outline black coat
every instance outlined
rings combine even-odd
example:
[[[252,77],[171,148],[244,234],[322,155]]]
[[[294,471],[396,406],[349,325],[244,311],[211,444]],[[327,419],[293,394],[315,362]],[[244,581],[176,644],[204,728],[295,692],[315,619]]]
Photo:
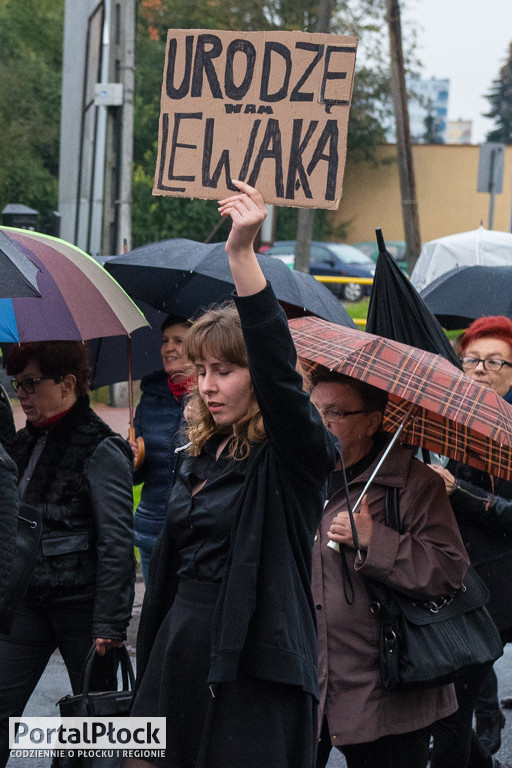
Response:
[[[7,585],[11,571],[15,547],[18,510],[17,477],[17,467],[0,443],[0,624],[1,626],[2,606],[5,600]]]
[[[302,386],[301,378],[295,370],[296,354],[284,314],[269,286],[256,295],[234,298],[241,318],[253,387],[264,419],[266,439],[251,449],[245,482],[236,511],[229,554],[216,611],[209,682],[235,680],[239,670],[270,680],[300,686],[317,697],[317,660],[315,611],[310,590],[312,544],[322,512],[327,480],[335,464],[335,452],[332,439]],[[177,587],[178,554],[168,526],[166,526],[154,552],[139,631],[137,667],[139,674],[143,672],[158,628],[174,597]],[[172,511],[172,492],[168,507]]]
[[[124,639],[131,614],[134,592],[132,454],[126,442],[112,431],[91,409],[87,397],[83,397],[49,430],[38,429],[29,423],[18,432],[10,450],[22,478],[37,441],[46,439],[41,455],[31,474],[23,498],[28,504],[39,507],[42,513],[42,536],[26,596],[30,600],[47,601],[87,599],[94,598],[94,609],[91,636],[103,638]]]
[[[508,586],[512,581],[512,482],[493,477],[486,473],[463,464],[450,461],[447,467],[456,478],[456,487],[450,496],[451,502],[461,534],[472,564],[482,577],[489,589],[491,597],[487,607],[495,623],[502,632],[512,633],[512,591]]]

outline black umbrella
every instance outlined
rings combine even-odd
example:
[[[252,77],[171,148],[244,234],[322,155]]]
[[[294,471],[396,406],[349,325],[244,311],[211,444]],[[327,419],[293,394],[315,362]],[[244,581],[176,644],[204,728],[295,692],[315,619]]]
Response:
[[[147,245],[106,261],[105,267],[134,300],[141,300],[161,311],[187,317],[195,316],[211,304],[230,299],[234,287],[224,243],[209,245],[185,239],[174,239]],[[292,316],[314,314],[327,320],[348,327],[356,327],[344,307],[314,277],[291,270],[280,260],[270,256],[258,255],[258,260],[267,279],[272,285],[277,297]]]
[[[456,356],[441,326],[411,283],[407,276],[402,272],[391,255],[387,252],[381,230],[377,228],[376,233],[379,250],[372,292],[370,299],[366,328],[368,332],[401,342],[433,353],[441,355],[460,368],[460,362]]]
[[[41,296],[37,289],[36,277],[39,269],[22,251],[5,232],[0,231],[0,299],[8,298],[37,297]]]
[[[162,335],[161,326],[168,314],[159,311],[141,301],[135,301],[151,325],[135,330],[131,335],[131,373],[134,380],[140,379],[151,372],[162,369],[162,362],[160,351]],[[91,367],[90,382],[91,389],[127,380],[127,361],[128,353],[126,337],[103,337],[89,341],[89,354]]]
[[[425,303],[443,326],[449,329],[464,329],[475,319],[482,316],[503,315],[512,318],[512,266],[475,266],[458,267],[445,273],[423,289],[420,294]]]

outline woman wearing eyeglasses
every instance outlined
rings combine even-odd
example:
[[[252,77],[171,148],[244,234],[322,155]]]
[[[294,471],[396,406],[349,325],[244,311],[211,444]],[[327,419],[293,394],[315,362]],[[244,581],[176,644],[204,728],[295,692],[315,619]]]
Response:
[[[482,577],[490,591],[489,611],[500,632],[504,644],[512,640],[512,590],[508,587],[512,582],[512,483],[451,460],[446,467],[432,466],[442,477],[472,564]],[[469,763],[472,768],[498,766],[503,764],[491,756],[501,745],[501,729],[505,722],[498,703],[496,676],[492,668],[488,672],[477,670],[456,684],[459,707],[458,713],[436,724],[434,731],[435,742],[431,768],[443,768],[456,765],[464,768]],[[499,396],[508,399],[512,386],[512,321],[505,316],[480,317],[471,324],[461,339],[461,360],[464,372],[472,379],[494,389]],[[478,739],[472,733],[472,721],[474,708],[476,712],[476,727]]]
[[[372,606],[369,582],[377,582],[424,601],[435,595],[453,594],[460,588],[467,566],[467,559],[441,480],[414,456],[414,449],[395,445],[380,468],[355,518],[361,556],[356,553],[347,506],[347,490],[353,506],[373,472],[389,440],[381,426],[387,402],[387,392],[334,371],[318,368],[313,375],[312,401],[318,409],[328,430],[341,440],[344,474],[340,464],[331,475],[326,502],[313,549],[312,587],[318,627],[320,710],[317,768],[326,767],[332,746],[343,752],[348,768],[426,768],[431,724],[457,708],[453,685],[447,685],[425,690],[387,690],[382,686],[379,668],[379,615]],[[394,490],[397,494],[402,531],[398,532],[385,525],[386,507]],[[342,546],[339,552],[329,547],[332,541]]]
[[[131,614],[134,581],[131,450],[125,441],[98,418],[89,406],[88,389],[88,363],[86,347],[80,342],[66,341],[21,344],[12,348],[6,366],[27,419],[26,427],[17,433],[8,450],[17,465],[19,474],[18,495],[20,500],[37,509],[42,516],[42,532],[35,563],[26,592],[16,607],[9,634],[0,634],[0,767],[8,760],[8,717],[20,716],[54,649],[61,651],[75,694],[86,656],[93,641],[100,656],[123,643]],[[112,687],[112,658],[109,654],[96,668],[95,690]]]

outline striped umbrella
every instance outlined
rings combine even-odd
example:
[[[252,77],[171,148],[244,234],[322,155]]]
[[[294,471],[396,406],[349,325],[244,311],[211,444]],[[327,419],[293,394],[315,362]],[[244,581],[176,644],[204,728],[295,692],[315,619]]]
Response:
[[[130,335],[135,329],[149,325],[143,314],[112,276],[95,260],[77,247],[63,240],[33,231],[4,227],[0,229],[21,252],[33,262],[38,269],[36,280],[40,298],[0,298],[0,342],[30,342],[64,340],[87,340],[97,338],[123,335],[127,337],[127,364],[130,399],[130,437],[133,438],[133,401],[131,381],[131,354]]]
[[[289,324],[299,357],[309,371],[321,366],[352,377],[384,390],[390,394],[383,424],[385,431],[393,433],[401,429],[400,441],[413,446],[423,447],[506,479],[512,479],[512,407],[491,389],[472,380],[443,357],[382,337],[333,324],[312,316],[291,320]]]
[[[37,276],[37,287],[42,298],[10,298],[0,299],[0,342],[31,342],[51,340],[85,340],[103,336],[128,335],[137,328],[148,324],[141,312],[115,280],[92,258],[75,246],[59,239],[31,231],[4,227],[0,227],[0,231],[6,234],[11,240],[39,269]]]

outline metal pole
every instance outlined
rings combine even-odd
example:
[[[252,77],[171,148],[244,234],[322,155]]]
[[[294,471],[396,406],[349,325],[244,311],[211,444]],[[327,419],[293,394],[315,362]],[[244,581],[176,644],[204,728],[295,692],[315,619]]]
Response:
[[[391,84],[396,124],[397,149],[403,221],[407,251],[407,262],[410,273],[421,250],[421,243],[413,161],[404,69],[399,0],[386,0],[387,6],[387,17],[389,32],[391,71]]]
[[[294,268],[309,274],[311,244],[313,232],[315,213],[315,208],[300,208],[298,214],[295,257]],[[332,0],[320,0],[318,7],[318,16],[315,31],[321,33],[329,33],[333,6]]]
[[[496,150],[492,149],[490,158],[489,179],[489,191],[490,195],[489,204],[488,227],[489,231],[493,229],[494,208],[495,188],[495,180],[494,178],[495,172]]]
[[[124,101],[123,99],[119,168],[120,176],[118,210],[117,252],[120,253],[124,241],[127,241],[128,250],[131,250],[132,185],[133,143],[134,76],[135,62],[135,37],[136,5],[135,0],[124,0],[119,5],[120,14],[122,21],[122,43],[121,80],[123,84]]]
[[[95,107],[97,111],[97,126],[94,151],[94,173],[90,219],[89,241],[87,250],[94,256],[100,255],[102,248],[103,200],[106,138],[107,118],[107,106],[99,105]],[[111,0],[105,0],[104,5],[105,10],[102,41],[101,82],[108,82],[110,60],[109,62],[111,11]]]

